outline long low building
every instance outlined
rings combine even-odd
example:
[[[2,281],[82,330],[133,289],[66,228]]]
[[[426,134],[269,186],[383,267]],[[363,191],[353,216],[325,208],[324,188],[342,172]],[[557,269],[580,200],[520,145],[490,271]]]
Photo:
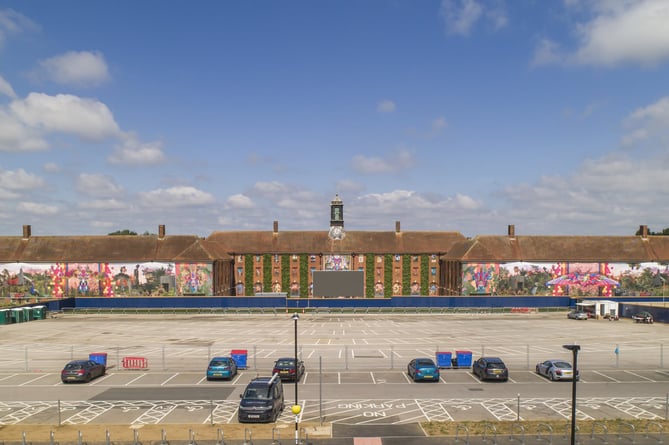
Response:
[[[635,236],[517,236],[513,225],[509,225],[505,235],[484,235],[468,238],[458,232],[428,231],[402,231],[398,220],[393,231],[345,231],[343,201],[337,196],[330,202],[330,226],[324,231],[280,231],[278,220],[269,231],[217,231],[204,238],[191,235],[166,235],[165,225],[158,225],[158,235],[59,236],[32,236],[32,226],[24,225],[22,236],[0,236],[0,296],[29,295],[54,298],[93,296],[107,297],[132,296],[249,296],[271,293],[284,293],[290,298],[349,296],[353,297],[386,298],[394,296],[517,295],[595,297],[630,295],[664,296],[669,278],[669,237],[649,235],[647,226],[642,225]],[[327,281],[328,274],[317,272],[340,272],[333,284]]]

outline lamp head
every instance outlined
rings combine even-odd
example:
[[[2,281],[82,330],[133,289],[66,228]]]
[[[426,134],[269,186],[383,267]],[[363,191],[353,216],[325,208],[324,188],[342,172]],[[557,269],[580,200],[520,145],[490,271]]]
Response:
[[[291,318],[291,319],[296,321],[299,320],[299,315],[296,313],[294,313]]]
[[[563,345],[563,348],[573,351],[578,351],[581,349],[580,345],[573,344],[569,344],[567,345]]]

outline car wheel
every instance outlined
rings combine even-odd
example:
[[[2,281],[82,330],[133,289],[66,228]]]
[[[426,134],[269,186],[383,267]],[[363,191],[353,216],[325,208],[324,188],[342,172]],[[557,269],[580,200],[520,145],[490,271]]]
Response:
[[[89,372],[89,374],[87,374],[84,380],[87,384],[88,383],[92,380],[92,376]]]

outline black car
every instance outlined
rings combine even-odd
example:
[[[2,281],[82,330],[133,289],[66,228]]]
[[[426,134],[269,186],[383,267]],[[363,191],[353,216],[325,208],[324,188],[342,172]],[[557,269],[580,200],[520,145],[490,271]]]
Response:
[[[504,362],[499,357],[481,357],[473,363],[472,370],[473,374],[482,380],[489,380],[508,381],[508,370]]]
[[[274,364],[272,374],[278,374],[282,380],[299,381],[303,375],[305,371],[305,367],[302,360],[297,360],[297,368],[295,365],[295,358],[279,358]]]
[[[255,422],[260,423],[275,422],[278,417],[284,408],[284,397],[282,383],[278,373],[271,377],[259,377],[252,380],[246,387],[244,393],[240,395],[241,399],[238,410],[238,422],[243,423]]]
[[[92,360],[74,360],[67,363],[61,372],[61,380],[63,383],[76,382],[89,382],[96,377],[103,376],[106,371],[106,366]]]

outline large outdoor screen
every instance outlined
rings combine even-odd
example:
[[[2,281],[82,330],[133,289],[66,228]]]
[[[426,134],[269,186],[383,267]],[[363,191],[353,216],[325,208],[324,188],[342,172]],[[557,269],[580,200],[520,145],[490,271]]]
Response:
[[[364,297],[364,271],[313,271],[313,295],[317,297]]]

